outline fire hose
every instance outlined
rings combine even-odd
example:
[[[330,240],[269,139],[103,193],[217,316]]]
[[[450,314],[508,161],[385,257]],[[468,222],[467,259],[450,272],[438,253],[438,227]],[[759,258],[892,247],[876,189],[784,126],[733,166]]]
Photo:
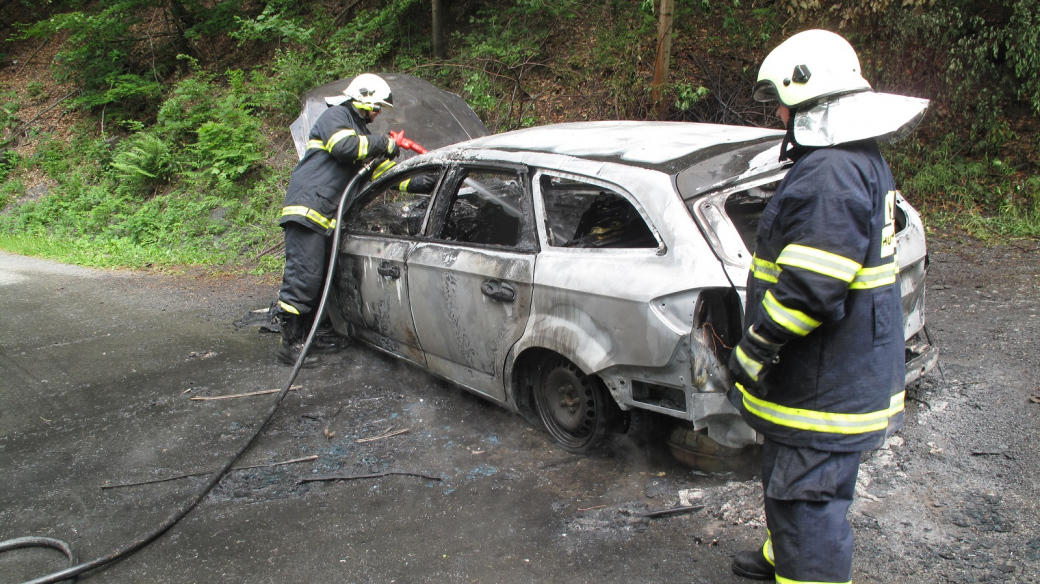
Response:
[[[314,321],[300,354],[291,371],[289,376],[261,422],[249,438],[245,440],[219,470],[215,471],[202,488],[150,532],[107,555],[79,564],[76,552],[65,541],[44,537],[22,537],[0,542],[0,552],[31,547],[47,547],[59,550],[69,559],[70,567],[21,584],[49,584],[66,580],[74,581],[79,575],[136,553],[160,537],[188,514],[220,481],[245,452],[250,448],[272,419],[302,368],[324,312],[334,273],[341,232],[340,228],[344,211],[355,203],[358,187],[382,158],[373,158],[358,171],[341,195],[335,219],[332,247],[323,290]],[[404,130],[390,134],[400,148],[409,149],[421,154],[427,151],[410,139],[404,138]]]

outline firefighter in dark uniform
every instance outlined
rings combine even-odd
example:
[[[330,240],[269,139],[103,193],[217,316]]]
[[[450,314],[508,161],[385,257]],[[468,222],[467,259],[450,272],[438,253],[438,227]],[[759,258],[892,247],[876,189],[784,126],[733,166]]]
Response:
[[[919,107],[913,119],[871,120],[878,101],[909,98],[874,93],[861,75],[857,54],[844,38],[826,31],[812,30],[795,35],[770,52],[760,70],[754,97],[760,101],[779,101],[778,113],[789,131],[781,147],[781,158],[795,162],[761,215],[747,288],[744,336],[732,353],[728,366],[736,382],[728,397],[751,427],[764,436],[762,473],[768,536],[762,548],[737,554],[732,571],[744,577],[788,583],[850,583],[854,537],[845,516],[854,496],[861,452],[882,446],[888,434],[901,427],[905,373],[901,299],[895,243],[895,183],[876,143],[882,129],[917,123],[925,107]],[[861,121],[844,127],[834,125],[852,119]]]
[[[383,109],[393,107],[391,90],[383,79],[374,74],[363,74],[356,77],[345,90],[341,99],[326,100],[333,106],[320,116],[310,132],[306,152],[294,170],[290,179],[280,220],[285,240],[285,267],[277,304],[277,317],[282,331],[278,357],[283,363],[294,364],[298,358],[313,321],[325,280],[336,214],[341,194],[367,159],[377,157],[387,158],[372,173],[371,179],[376,179],[394,165],[392,160],[400,151],[392,137],[370,135],[367,127]],[[343,347],[343,341],[333,334],[317,335],[312,345],[313,352],[333,352]],[[316,359],[308,356],[308,362],[313,363]],[[423,184],[411,188],[423,188]]]

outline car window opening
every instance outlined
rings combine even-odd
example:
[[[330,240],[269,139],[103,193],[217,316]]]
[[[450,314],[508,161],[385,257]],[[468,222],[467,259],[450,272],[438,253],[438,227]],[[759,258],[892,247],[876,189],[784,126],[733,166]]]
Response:
[[[349,219],[348,226],[349,231],[360,234],[373,233],[401,236],[415,236],[419,234],[429,205],[431,196],[427,193],[410,193],[399,190],[401,186],[420,177],[427,178],[431,184],[435,183],[436,173],[426,173],[405,178],[400,181],[395,180],[392,184],[378,191],[354,216]]]
[[[779,181],[753,187],[733,193],[726,198],[725,210],[749,252],[754,255],[756,247],[756,234],[759,221],[763,211],[779,185]],[[896,232],[899,233],[906,229],[909,223],[904,209],[898,203],[895,207],[895,214]]]
[[[728,197],[725,204],[725,210],[749,252],[754,254],[756,246],[756,232],[761,215],[779,184],[778,181],[735,192]]]
[[[547,232],[550,245],[556,247],[591,248],[645,248],[656,249],[659,244],[653,233],[635,207],[622,195],[599,186],[551,176],[542,176],[541,188],[545,211]]]
[[[441,239],[463,243],[516,247],[520,242],[524,218],[522,203],[524,189],[516,173],[474,171],[468,173],[456,189],[442,234]]]

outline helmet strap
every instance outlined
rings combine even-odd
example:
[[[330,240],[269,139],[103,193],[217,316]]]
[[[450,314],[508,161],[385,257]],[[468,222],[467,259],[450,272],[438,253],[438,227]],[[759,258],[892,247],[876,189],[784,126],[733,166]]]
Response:
[[[794,129],[796,112],[795,108],[790,108],[790,115],[785,135],[781,144],[779,160],[781,162],[788,160],[795,162],[804,155],[811,149],[797,143],[794,133]]]

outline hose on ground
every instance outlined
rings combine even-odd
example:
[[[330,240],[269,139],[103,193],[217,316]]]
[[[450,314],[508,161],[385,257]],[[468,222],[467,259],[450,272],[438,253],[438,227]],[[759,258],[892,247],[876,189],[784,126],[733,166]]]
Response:
[[[244,453],[251,447],[273,417],[296,378],[304,363],[325,309],[333,277],[340,237],[342,218],[345,209],[353,204],[357,189],[361,182],[382,159],[376,158],[362,167],[347,186],[341,196],[336,215],[332,247],[324,287],[314,321],[299,356],[288,378],[260,424],[250,437],[242,443],[236,451],[193,497],[187,500],[154,529],[145,535],[121,547],[108,555],[29,581],[21,584],[50,584],[66,580],[133,554],[157,539],[187,515],[219,482]],[[69,559],[71,564],[77,564],[76,554],[67,543],[56,539],[41,537],[24,537],[0,542],[0,552],[29,547],[50,547],[62,551]]]

